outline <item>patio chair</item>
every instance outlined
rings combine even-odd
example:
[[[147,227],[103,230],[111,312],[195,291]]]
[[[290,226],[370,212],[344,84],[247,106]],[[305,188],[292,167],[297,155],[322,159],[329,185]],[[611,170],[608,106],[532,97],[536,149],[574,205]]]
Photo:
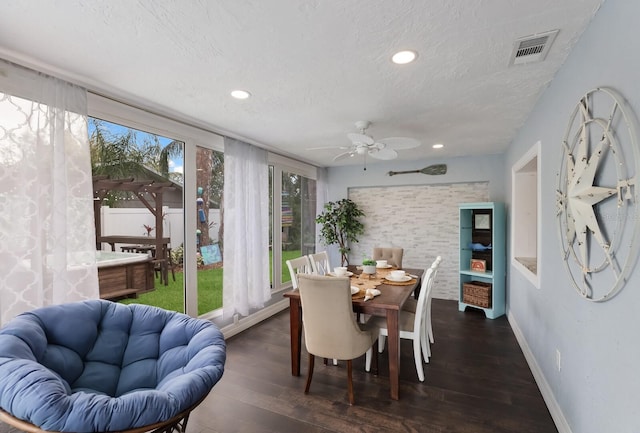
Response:
[[[184,430],[190,413],[207,395],[222,376],[226,357],[226,347],[222,334],[213,323],[147,305],[125,305],[102,300],[90,300],[40,308],[20,315],[10,321],[0,332],[0,419],[19,429],[30,432],[52,431],[61,432],[133,432]]]

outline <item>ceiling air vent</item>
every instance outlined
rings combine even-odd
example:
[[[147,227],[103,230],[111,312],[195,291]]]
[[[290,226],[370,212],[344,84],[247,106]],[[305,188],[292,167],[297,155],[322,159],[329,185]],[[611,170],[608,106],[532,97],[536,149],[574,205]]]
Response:
[[[533,35],[521,38],[515,41],[513,50],[510,59],[509,65],[515,65],[542,61],[546,56],[559,30],[554,30],[547,32]]]

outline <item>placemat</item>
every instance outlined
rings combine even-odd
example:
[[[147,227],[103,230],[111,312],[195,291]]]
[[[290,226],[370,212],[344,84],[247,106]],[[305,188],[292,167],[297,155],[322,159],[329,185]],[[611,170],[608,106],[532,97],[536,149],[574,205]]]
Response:
[[[384,280],[384,284],[391,285],[396,285],[401,286],[414,284],[418,281],[414,278],[411,279],[407,281],[405,281],[399,282],[401,281],[394,281],[386,279]]]

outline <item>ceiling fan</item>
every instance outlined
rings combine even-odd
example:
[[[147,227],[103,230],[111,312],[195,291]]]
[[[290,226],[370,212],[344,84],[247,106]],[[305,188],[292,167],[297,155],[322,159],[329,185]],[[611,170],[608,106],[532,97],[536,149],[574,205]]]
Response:
[[[374,140],[371,136],[366,134],[366,130],[372,123],[364,120],[355,122],[356,128],[361,132],[357,133],[348,133],[347,136],[351,142],[351,145],[347,146],[331,147],[345,151],[335,156],[332,160],[337,161],[349,157],[353,157],[357,155],[364,155],[366,164],[366,156],[368,155],[375,159],[384,160],[391,160],[397,158],[397,150],[403,150],[418,147],[421,143],[416,139],[404,137],[391,137],[379,140]]]

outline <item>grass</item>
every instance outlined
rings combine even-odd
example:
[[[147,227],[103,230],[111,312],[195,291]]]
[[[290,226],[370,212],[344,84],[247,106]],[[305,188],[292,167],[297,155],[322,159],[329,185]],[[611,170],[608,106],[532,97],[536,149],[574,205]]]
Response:
[[[184,312],[184,304],[183,281],[184,276],[182,272],[175,272],[176,282],[169,273],[169,283],[166,287],[158,277],[155,281],[155,290],[150,292],[139,295],[137,299],[127,299],[119,301],[126,304],[135,303],[155,306],[174,311]],[[222,290],[223,268],[209,269],[198,270],[197,274],[198,300],[198,316],[222,307]],[[290,276],[285,261],[300,256],[301,250],[282,251],[282,282],[290,281]],[[270,265],[272,262],[272,258],[270,253]]]
[[[139,295],[137,299],[127,299],[119,301],[126,304],[135,303],[151,305],[174,311],[184,312],[183,272],[175,272],[176,282],[173,281],[171,274],[169,274],[169,284],[165,286],[158,277],[155,281],[155,290],[150,292]],[[198,316],[219,308],[222,306],[222,288],[223,268],[215,269],[199,270],[197,274],[198,284]]]

